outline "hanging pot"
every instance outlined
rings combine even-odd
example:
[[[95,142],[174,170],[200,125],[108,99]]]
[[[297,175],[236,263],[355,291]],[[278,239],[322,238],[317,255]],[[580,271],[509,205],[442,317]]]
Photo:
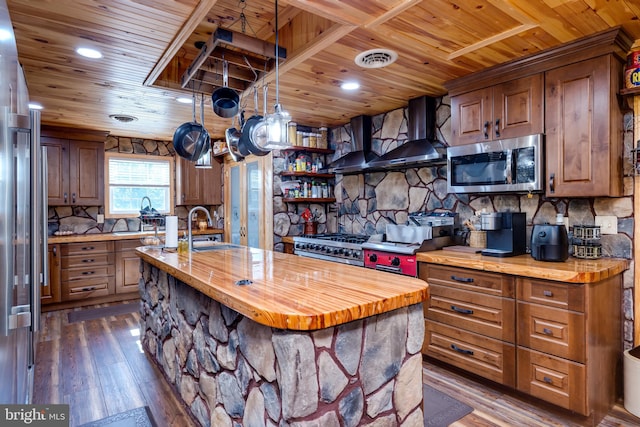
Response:
[[[197,161],[210,147],[210,137],[207,131],[202,124],[197,123],[195,109],[196,100],[194,94],[193,101],[193,122],[184,123],[178,127],[174,133],[173,140],[174,149],[178,155],[190,161]],[[201,104],[201,115],[204,116],[203,109],[203,98]]]
[[[256,123],[252,126],[250,134],[250,138],[252,145],[256,147],[256,149],[265,152],[269,152],[263,148],[267,143],[268,137],[268,130],[266,116],[267,118],[267,99],[268,85],[263,85],[264,116]]]
[[[215,90],[212,95],[212,105],[214,113],[220,117],[225,118],[230,118],[234,116],[238,113],[239,105],[239,96],[234,89],[228,87],[228,63],[225,59],[223,62],[223,86]]]
[[[237,162],[244,160],[244,155],[240,151],[238,146],[241,134],[235,127],[232,127],[225,130],[225,136],[227,148],[232,159]],[[243,123],[242,113],[240,114],[241,128]]]
[[[239,143],[239,147],[244,147],[252,154],[259,156],[267,155],[270,151],[263,150],[254,143],[251,136],[253,133],[253,129],[263,120],[262,116],[258,114],[258,96],[257,89],[254,85],[254,97],[255,113],[244,124],[242,128],[242,135]]]

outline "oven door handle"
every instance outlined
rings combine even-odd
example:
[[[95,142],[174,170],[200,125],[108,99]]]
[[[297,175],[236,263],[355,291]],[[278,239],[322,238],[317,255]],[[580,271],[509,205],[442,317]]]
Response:
[[[383,265],[376,265],[375,268],[377,270],[396,273],[401,272],[401,268],[400,267],[396,267]]]

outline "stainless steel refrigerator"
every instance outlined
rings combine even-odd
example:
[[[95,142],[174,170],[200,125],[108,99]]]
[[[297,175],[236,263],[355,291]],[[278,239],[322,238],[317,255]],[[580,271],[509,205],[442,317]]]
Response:
[[[39,138],[40,120],[38,111],[29,112],[29,98],[23,71],[18,61],[17,50],[9,13],[5,0],[0,0],[0,384],[0,404],[22,404],[31,403],[35,354],[35,336],[39,325],[40,305],[40,287],[47,276],[46,271],[46,184]]]

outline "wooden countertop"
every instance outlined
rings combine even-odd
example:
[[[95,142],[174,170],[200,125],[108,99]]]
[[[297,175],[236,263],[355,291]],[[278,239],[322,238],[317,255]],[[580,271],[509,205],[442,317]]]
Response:
[[[486,271],[572,283],[587,283],[596,282],[617,275],[628,269],[630,264],[629,260],[617,258],[602,258],[594,260],[587,260],[570,257],[564,262],[552,262],[536,261],[528,254],[512,257],[499,258],[469,253],[456,252],[445,250],[439,250],[417,253],[417,262],[426,262],[457,267],[469,268]]]
[[[264,325],[282,329],[301,330],[314,330],[333,326],[387,312],[399,308],[422,302],[428,298],[428,284],[420,279],[327,261],[240,246],[232,249],[182,254],[172,253],[149,247],[140,247],[135,251],[144,260],[184,282],[215,300]],[[251,280],[253,284],[242,286],[235,283],[245,279]]]
[[[56,236],[57,235],[48,236],[48,243],[52,244],[61,243],[74,243],[100,241],[108,241],[134,239],[138,239],[144,237],[150,237],[155,234],[152,232],[115,232],[113,233],[101,233],[79,234],[66,235]],[[209,229],[203,230],[196,229],[192,230],[192,235],[200,235],[221,234],[225,233],[223,229],[207,228]],[[181,234],[188,231],[185,229],[178,231],[179,237],[183,235]],[[164,235],[164,231],[157,233],[160,235]]]

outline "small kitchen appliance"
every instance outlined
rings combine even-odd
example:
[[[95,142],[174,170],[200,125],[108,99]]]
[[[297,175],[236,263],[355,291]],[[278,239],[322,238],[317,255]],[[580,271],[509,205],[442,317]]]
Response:
[[[550,224],[537,224],[533,226],[531,238],[531,255],[536,260],[542,261],[563,262],[568,258],[568,234],[564,224]]]
[[[481,224],[482,228],[486,233],[487,242],[486,247],[480,254],[484,255],[498,257],[509,257],[524,254],[526,251],[526,214],[513,212],[481,213]]]

